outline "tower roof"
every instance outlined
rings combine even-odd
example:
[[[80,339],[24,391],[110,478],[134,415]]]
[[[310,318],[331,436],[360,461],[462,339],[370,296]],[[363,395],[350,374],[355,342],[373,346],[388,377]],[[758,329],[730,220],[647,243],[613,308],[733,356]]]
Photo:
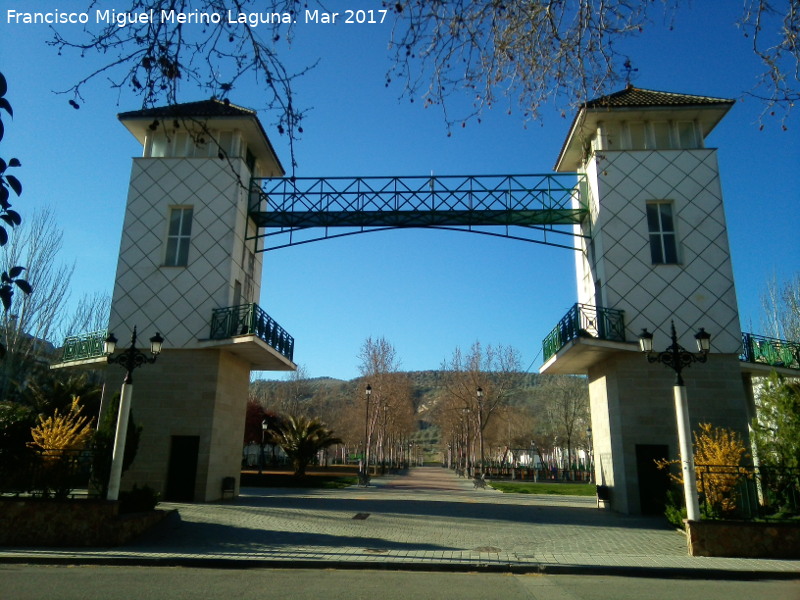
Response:
[[[660,91],[638,88],[629,83],[623,90],[590,100],[583,104],[577,112],[556,163],[555,171],[573,171],[578,167],[584,152],[585,141],[590,138],[600,121],[647,120],[694,119],[699,123],[701,135],[705,138],[734,104],[734,100],[712,97]]]
[[[236,105],[226,100],[213,99],[169,105],[119,113],[118,118],[135,137],[144,145],[146,135],[152,128],[153,120],[163,119],[209,121],[225,121],[227,126],[242,131],[254,155],[267,155],[280,169],[280,176],[286,173],[257,115],[256,111]]]
[[[120,113],[118,117],[121,121],[130,119],[145,118],[190,117],[204,117],[208,118],[223,117],[256,117],[256,111],[232,104],[228,101],[222,101],[212,98],[213,99],[157,107]]]
[[[678,107],[714,105],[733,105],[733,100],[704,96],[693,95],[636,88],[632,84],[628,84],[623,90],[588,101],[583,105],[582,109],[611,108]]]

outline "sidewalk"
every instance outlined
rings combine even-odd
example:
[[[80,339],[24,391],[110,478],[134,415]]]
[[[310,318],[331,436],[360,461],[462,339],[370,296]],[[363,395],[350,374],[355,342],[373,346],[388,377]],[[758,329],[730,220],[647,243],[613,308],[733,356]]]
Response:
[[[236,568],[271,567],[367,568],[421,570],[578,573],[721,578],[800,578],[800,560],[688,557],[684,535],[666,526],[663,519],[627,516],[596,508],[593,498],[518,495],[474,489],[471,481],[457,478],[451,471],[437,467],[414,468],[409,475],[376,479],[371,487],[334,490],[280,489],[244,489],[237,500],[211,504],[163,504],[159,507],[178,511],[135,543],[115,548],[0,548],[0,562],[35,563],[211,566]]]

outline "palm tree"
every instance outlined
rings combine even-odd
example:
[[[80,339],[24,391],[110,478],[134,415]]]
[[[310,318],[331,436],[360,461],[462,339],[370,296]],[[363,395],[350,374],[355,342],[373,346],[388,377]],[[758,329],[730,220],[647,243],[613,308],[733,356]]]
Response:
[[[342,443],[341,439],[333,435],[333,431],[327,428],[323,422],[315,418],[311,419],[303,416],[290,416],[279,427],[275,437],[277,442],[291,460],[295,470],[295,477],[303,477],[307,466],[319,450]]]

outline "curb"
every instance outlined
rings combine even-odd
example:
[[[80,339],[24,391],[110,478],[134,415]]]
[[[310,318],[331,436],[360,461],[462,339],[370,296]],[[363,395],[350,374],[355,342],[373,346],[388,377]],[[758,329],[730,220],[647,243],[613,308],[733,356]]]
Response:
[[[13,557],[0,557],[0,564],[27,564],[61,566],[118,566],[141,567],[174,567],[229,570],[266,569],[282,569],[286,570],[307,569],[424,572],[479,573],[504,573],[518,575],[582,575],[669,579],[750,581],[765,580],[800,580],[800,572],[748,570],[737,570],[708,568],[661,567],[598,565],[508,564],[415,562],[411,561],[385,562],[369,561],[365,562],[341,561],[200,558],[178,557],[148,558],[83,558],[76,556],[17,556]]]

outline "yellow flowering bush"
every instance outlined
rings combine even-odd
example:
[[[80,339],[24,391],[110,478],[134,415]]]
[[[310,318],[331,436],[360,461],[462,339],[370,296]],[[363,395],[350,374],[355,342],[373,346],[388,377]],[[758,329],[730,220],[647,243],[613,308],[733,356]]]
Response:
[[[697,479],[696,483],[698,493],[705,494],[705,504],[715,513],[725,515],[733,512],[737,509],[735,490],[741,480],[748,472],[741,466],[743,459],[747,456],[746,447],[737,432],[723,428],[713,426],[709,423],[700,423],[700,431],[694,431],[694,460]],[[660,469],[680,464],[679,460],[663,460],[655,462]],[[681,485],[684,484],[681,471],[669,475],[672,480]]]
[[[93,430],[92,425],[94,420],[81,415],[83,408],[80,404],[80,397],[75,396],[68,412],[60,415],[57,408],[53,415],[47,417],[40,415],[36,426],[31,429],[33,441],[27,444],[31,447],[40,449],[44,452],[46,459],[55,460],[62,451],[83,449],[91,437]]]

